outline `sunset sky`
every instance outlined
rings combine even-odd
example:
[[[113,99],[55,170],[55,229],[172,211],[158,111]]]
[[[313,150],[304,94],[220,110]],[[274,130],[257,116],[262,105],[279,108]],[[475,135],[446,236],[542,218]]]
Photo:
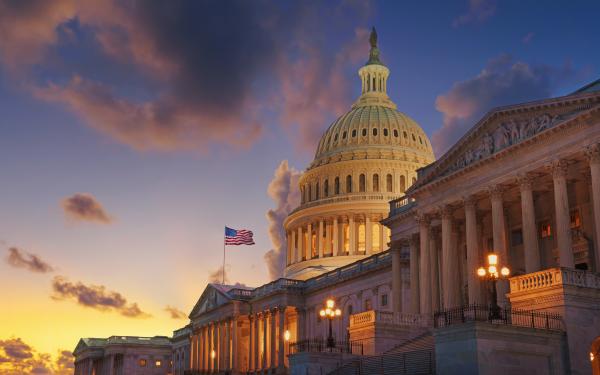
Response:
[[[368,59],[368,36],[371,25],[377,28],[382,61],[392,70],[387,90],[399,109],[415,119],[431,138],[438,157],[488,110],[495,106],[566,94],[600,77],[599,1],[534,2],[473,0],[431,2],[290,1],[60,1],[0,0],[0,324],[0,375],[16,367],[61,372],[66,365],[58,360],[60,350],[73,350],[79,338],[118,335],[167,335],[187,323],[186,317],[209,281],[216,278],[222,261],[224,225],[254,230],[256,246],[229,247],[227,251],[227,279],[254,287],[270,281],[277,271],[277,261],[265,262],[265,253],[277,247],[278,225],[297,201],[294,179],[311,160],[320,135],[335,118],[346,111],[361,89],[356,70]]]

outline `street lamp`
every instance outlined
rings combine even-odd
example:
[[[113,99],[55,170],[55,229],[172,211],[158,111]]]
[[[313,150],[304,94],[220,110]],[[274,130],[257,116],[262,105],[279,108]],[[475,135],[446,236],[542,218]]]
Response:
[[[341,311],[339,308],[335,308],[335,301],[332,299],[328,299],[324,308],[320,310],[319,315],[323,318],[327,318],[329,322],[329,328],[327,342],[327,348],[331,348],[335,347],[335,342],[333,338],[332,331],[332,320],[337,317],[341,317]]]
[[[501,267],[499,273],[498,270],[499,266],[498,261],[498,257],[495,253],[490,253],[487,257],[488,264],[487,269],[483,267],[478,268],[477,275],[483,280],[491,282],[492,288],[492,301],[490,314],[490,318],[495,319],[500,318],[500,307],[498,306],[497,299],[496,283],[499,278],[505,278],[509,276],[510,272],[509,268],[505,266]]]

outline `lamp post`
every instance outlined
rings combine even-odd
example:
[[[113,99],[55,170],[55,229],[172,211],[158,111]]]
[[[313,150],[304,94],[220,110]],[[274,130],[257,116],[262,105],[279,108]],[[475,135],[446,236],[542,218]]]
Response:
[[[332,299],[327,299],[325,308],[320,310],[319,315],[323,318],[327,318],[329,322],[327,342],[327,348],[331,348],[335,347],[335,343],[332,332],[332,320],[337,317],[341,317],[341,311],[339,308],[335,308],[335,301]]]
[[[490,315],[490,319],[496,319],[500,318],[500,308],[497,302],[497,296],[496,283],[499,278],[505,278],[509,276],[510,272],[509,268],[505,266],[500,267],[498,263],[498,257],[495,253],[489,253],[487,258],[488,263],[487,268],[483,267],[478,268],[477,274],[482,280],[489,281],[492,286],[492,299]],[[498,272],[498,268],[500,268],[500,272]]]

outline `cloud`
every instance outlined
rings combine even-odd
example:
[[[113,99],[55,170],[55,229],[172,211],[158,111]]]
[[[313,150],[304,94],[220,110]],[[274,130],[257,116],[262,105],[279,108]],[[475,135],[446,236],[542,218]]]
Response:
[[[189,315],[175,307],[170,306],[166,306],[164,310],[169,313],[171,318],[174,319],[187,319]]]
[[[269,236],[274,247],[264,255],[264,259],[267,265],[271,279],[282,277],[286,263],[287,243],[286,234],[283,226],[283,222],[290,212],[300,204],[300,194],[298,186],[298,180],[301,175],[299,171],[289,167],[287,160],[283,160],[275,171],[274,176],[268,187],[268,195],[272,198],[275,203],[275,208],[268,211],[267,216],[269,223]]]
[[[469,0],[469,7],[468,12],[454,19],[452,25],[456,27],[471,23],[481,23],[490,17],[493,16],[496,10],[496,0]]]
[[[43,260],[38,256],[34,254],[25,252],[17,247],[10,247],[8,250],[9,253],[6,259],[7,263],[12,266],[18,268],[23,268],[33,272],[42,273],[46,273],[54,271],[53,267]]]
[[[535,33],[533,32],[529,32],[523,37],[522,42],[525,44],[529,44],[532,40],[535,35]]]
[[[112,218],[108,215],[102,206],[92,194],[77,193],[62,200],[61,204],[66,216],[74,221],[81,222],[85,221],[106,224],[112,223]]]
[[[86,285],[80,282],[73,283],[61,276],[56,276],[53,280],[52,285],[53,293],[51,298],[55,300],[75,300],[79,305],[95,309],[101,311],[114,311],[124,316],[134,318],[147,318],[151,316],[140,309],[137,303],[128,303],[127,299],[117,292],[113,291],[108,291],[105,286],[99,285]]]
[[[287,126],[297,123],[302,142],[314,142],[316,128],[322,129],[331,112],[340,113],[341,103],[348,104],[340,70],[355,62],[353,48],[337,55],[320,40],[334,22],[337,32],[348,31],[347,36],[369,16],[369,3],[342,2],[338,5],[303,2],[282,4],[278,3],[237,1],[217,2],[182,1],[139,3],[108,0],[100,2],[65,0],[55,1],[3,2],[0,7],[0,61],[9,69],[16,67],[29,73],[18,76],[37,98],[64,105],[100,133],[137,150],[195,150],[207,152],[218,144],[235,149],[249,148],[263,134],[273,111],[279,114]],[[76,64],[77,59],[65,59],[59,50],[94,54],[95,69]],[[124,72],[125,82],[115,80],[115,72]],[[365,37],[363,49],[368,48]],[[329,23],[319,22],[326,17]],[[301,96],[299,89],[307,90]]]
[[[443,126],[432,135],[432,142],[437,155],[441,155],[453,144],[487,112],[497,106],[513,104],[550,97],[556,89],[573,78],[575,73],[569,64],[559,68],[545,65],[531,65],[523,62],[515,61],[508,55],[501,55],[489,61],[486,67],[476,77],[455,83],[449,91],[436,97],[436,109],[443,114]]]
[[[11,338],[4,340],[0,340],[0,374],[7,375],[36,374],[46,374],[63,375],[72,374],[74,368],[73,357],[70,351],[63,350],[59,350],[55,360],[48,354],[39,352],[19,338]]]

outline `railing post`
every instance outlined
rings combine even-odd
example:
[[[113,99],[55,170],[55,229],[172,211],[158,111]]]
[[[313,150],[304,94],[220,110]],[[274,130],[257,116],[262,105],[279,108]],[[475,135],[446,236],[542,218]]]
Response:
[[[550,315],[546,314],[546,329],[549,329],[549,316]]]

